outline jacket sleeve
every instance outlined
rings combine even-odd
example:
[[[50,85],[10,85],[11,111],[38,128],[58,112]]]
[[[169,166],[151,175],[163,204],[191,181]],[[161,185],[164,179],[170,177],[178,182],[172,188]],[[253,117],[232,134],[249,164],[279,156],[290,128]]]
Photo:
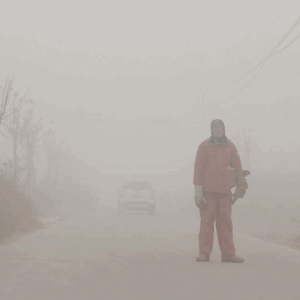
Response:
[[[202,142],[198,148],[198,150],[196,156],[194,167],[194,171],[193,184],[196,185],[203,185],[203,178],[205,169],[207,162],[207,157],[206,148],[204,144]]]
[[[233,144],[232,143],[232,148],[230,166],[234,168],[236,172],[241,172],[242,170],[242,166],[239,154],[238,153],[236,146]]]

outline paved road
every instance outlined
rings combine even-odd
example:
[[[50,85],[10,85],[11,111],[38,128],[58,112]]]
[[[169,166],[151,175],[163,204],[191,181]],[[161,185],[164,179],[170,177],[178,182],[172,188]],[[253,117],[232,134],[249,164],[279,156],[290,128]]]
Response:
[[[294,250],[241,235],[235,234],[236,247],[246,259],[245,264],[235,264],[221,263],[217,242],[210,263],[196,263],[194,259],[198,251],[197,238],[199,224],[196,218],[177,215],[158,214],[154,216],[139,214],[127,214],[119,215],[113,211],[104,213],[96,212],[92,214],[73,217],[71,219],[59,222],[47,228],[22,237],[18,240],[1,247],[0,252],[0,300],[65,300],[132,299],[145,300],[150,299],[173,300],[177,299],[230,300],[274,300],[279,299],[300,300],[300,253]]]

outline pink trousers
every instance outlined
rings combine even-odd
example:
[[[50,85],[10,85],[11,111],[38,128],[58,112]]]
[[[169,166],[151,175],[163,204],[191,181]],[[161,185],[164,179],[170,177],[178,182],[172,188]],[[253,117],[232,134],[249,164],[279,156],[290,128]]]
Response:
[[[231,257],[235,255],[235,249],[233,241],[233,232],[231,216],[231,204],[228,195],[226,195],[215,193],[206,193],[205,196],[207,203],[203,205],[200,211],[201,223],[200,221],[199,244],[199,250],[200,254],[204,254],[205,256],[209,257],[212,251],[213,246],[214,234],[214,224],[216,220],[216,226],[218,238],[219,245],[221,252],[222,258],[226,259]]]

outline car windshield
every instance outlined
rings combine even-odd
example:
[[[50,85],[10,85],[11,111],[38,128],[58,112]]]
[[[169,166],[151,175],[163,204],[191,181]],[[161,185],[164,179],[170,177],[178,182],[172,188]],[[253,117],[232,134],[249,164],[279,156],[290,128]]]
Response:
[[[151,190],[151,186],[148,182],[138,181],[129,181],[131,182],[127,182],[124,187],[125,189],[140,190]]]

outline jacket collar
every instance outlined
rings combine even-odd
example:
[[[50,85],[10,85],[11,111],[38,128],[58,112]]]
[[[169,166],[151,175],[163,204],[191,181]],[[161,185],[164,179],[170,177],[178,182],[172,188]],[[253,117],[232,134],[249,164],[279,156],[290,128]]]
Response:
[[[210,144],[215,145],[227,145],[231,142],[230,141],[225,135],[220,141],[215,140],[212,136],[208,139],[210,143]]]

